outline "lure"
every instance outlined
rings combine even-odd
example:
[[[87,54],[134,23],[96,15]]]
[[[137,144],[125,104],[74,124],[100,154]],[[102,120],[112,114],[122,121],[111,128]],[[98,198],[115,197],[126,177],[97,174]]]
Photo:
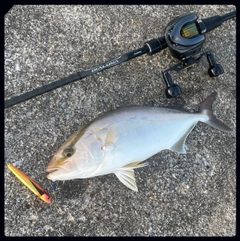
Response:
[[[14,164],[8,164],[8,167],[19,180],[25,185],[35,194],[39,197],[39,198],[48,203],[51,203],[52,201],[52,199],[47,192],[42,189],[44,188],[42,188],[34,181],[24,173],[13,165]]]

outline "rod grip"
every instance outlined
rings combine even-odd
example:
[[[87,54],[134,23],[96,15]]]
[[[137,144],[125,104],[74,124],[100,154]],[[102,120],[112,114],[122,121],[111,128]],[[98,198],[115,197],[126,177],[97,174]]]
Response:
[[[73,74],[69,76],[58,81],[53,82],[47,85],[40,87],[28,92],[23,94],[19,96],[14,97],[8,100],[5,100],[5,104],[4,108],[7,108],[17,104],[21,102],[25,101],[34,97],[42,94],[46,92],[50,91],[59,87],[70,83],[80,79],[81,77],[78,75],[80,74]]]

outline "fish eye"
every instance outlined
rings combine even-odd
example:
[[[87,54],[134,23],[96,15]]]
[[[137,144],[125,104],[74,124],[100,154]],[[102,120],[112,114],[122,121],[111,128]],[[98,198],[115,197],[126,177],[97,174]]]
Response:
[[[63,150],[63,154],[64,156],[69,158],[70,157],[75,153],[75,148],[70,146],[71,147],[68,147]]]

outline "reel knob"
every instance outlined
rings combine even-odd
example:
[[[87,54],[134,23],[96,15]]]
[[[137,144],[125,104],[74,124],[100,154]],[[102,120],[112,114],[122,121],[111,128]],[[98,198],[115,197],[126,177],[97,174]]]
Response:
[[[224,71],[221,65],[216,63],[215,59],[212,53],[208,52],[210,53],[207,53],[207,57],[209,64],[210,68],[209,66],[208,73],[210,77],[215,77],[219,76],[219,75],[224,73]]]
[[[174,83],[172,79],[170,74],[167,72],[162,72],[167,88],[165,90],[165,94],[167,98],[172,98],[177,96],[181,94],[181,90],[179,86],[175,84]]]

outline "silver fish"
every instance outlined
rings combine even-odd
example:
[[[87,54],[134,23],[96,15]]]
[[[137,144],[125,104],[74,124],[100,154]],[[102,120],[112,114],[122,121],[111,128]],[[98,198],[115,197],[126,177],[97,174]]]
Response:
[[[199,121],[206,123],[211,126],[222,131],[227,132],[233,131],[229,127],[214,117],[212,110],[212,104],[217,94],[215,91],[203,102],[198,112],[194,113],[169,108],[149,107],[128,107],[120,108],[104,114],[96,118],[89,123],[83,126],[68,138],[55,154],[47,167],[46,171],[51,173],[46,177],[54,181],[59,180],[67,180],[79,178],[86,178],[113,173],[118,177],[120,181],[132,190],[137,191],[137,187],[134,173],[134,169],[148,165],[142,162],[159,152],[166,149],[180,153],[186,153],[185,146],[185,142],[188,135]]]

